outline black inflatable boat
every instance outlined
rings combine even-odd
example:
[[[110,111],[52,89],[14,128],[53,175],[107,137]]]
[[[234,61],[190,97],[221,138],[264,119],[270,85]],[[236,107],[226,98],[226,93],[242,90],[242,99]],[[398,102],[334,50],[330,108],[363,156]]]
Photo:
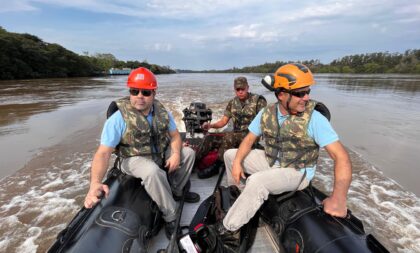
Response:
[[[380,253],[390,252],[371,235],[365,233],[362,222],[352,214],[349,210],[346,218],[339,218],[333,217],[323,212],[321,203],[327,196],[323,193],[314,187],[310,186],[302,191],[297,191],[292,194],[288,193],[269,197],[260,210],[260,216],[269,226],[280,252],[286,252],[301,253],[305,252],[328,253],[340,253],[344,252],[367,253],[375,252]]]
[[[109,197],[101,200],[96,206],[90,209],[82,208],[64,230],[60,232],[55,243],[52,245],[48,252],[53,253],[65,252],[80,253],[102,253],[121,252],[125,253],[132,252],[146,252],[148,240],[159,232],[162,222],[160,211],[141,185],[141,180],[125,174],[115,167],[110,170],[105,183],[110,187]]]
[[[109,198],[103,199],[92,209],[82,208],[64,230],[58,234],[57,239],[48,251],[50,253],[68,252],[77,253],[118,253],[151,252],[148,243],[159,231],[162,223],[161,214],[156,205],[147,194],[141,184],[141,180],[127,175],[121,172],[116,164],[110,171],[105,182],[110,188]],[[311,186],[304,190],[270,197],[259,211],[260,220],[266,223],[269,228],[271,236],[277,246],[273,250],[263,252],[298,253],[337,253],[354,252],[359,253],[376,252],[381,253],[388,252],[384,246],[371,235],[365,233],[362,222],[349,212],[347,218],[336,218],[324,213],[321,204],[326,195]],[[211,112],[201,103],[194,103],[184,110],[184,119],[188,133],[186,138],[196,145],[202,143],[199,138],[192,138],[194,131],[200,128],[202,121],[211,118]],[[194,220],[191,214],[190,221],[190,232],[200,221]],[[182,252],[200,252],[194,247],[187,250],[180,247],[176,249]],[[209,187],[209,193],[219,184],[220,180]],[[250,226],[257,226],[258,222],[254,220]],[[246,250],[251,245],[244,243]],[[252,252],[262,252],[256,250],[251,247]],[[209,252],[202,248],[202,252]],[[245,234],[244,238],[248,238]]]

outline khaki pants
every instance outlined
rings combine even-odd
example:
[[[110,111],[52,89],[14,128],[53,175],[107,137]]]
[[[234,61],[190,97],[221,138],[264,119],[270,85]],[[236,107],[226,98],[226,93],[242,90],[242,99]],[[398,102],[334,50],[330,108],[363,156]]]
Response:
[[[265,156],[264,150],[255,149],[251,151],[243,161],[243,166],[244,172],[251,175],[245,181],[241,181],[239,188],[243,190],[238,198],[228,212],[223,221],[224,226],[229,230],[234,231],[238,229],[248,222],[255,214],[270,194],[279,194],[288,191],[292,191],[297,188],[300,190],[306,188],[309,184],[308,180],[305,178],[298,187],[299,182],[304,174],[292,168],[281,168],[277,165],[269,166]],[[232,166],[237,150],[236,148],[225,151],[224,158],[228,183],[230,185],[235,185],[232,175]]]
[[[163,219],[168,223],[176,219],[176,203],[172,195],[172,191],[176,196],[181,196],[184,185],[187,183],[192,170],[195,158],[195,153],[190,147],[183,147],[181,150],[181,158],[180,167],[175,172],[168,174],[156,164],[153,160],[140,156],[123,159],[122,166],[122,170],[126,173],[135,177],[142,179],[142,183],[150,197],[158,206],[163,215]],[[170,146],[165,154],[165,157],[169,158],[171,153]]]

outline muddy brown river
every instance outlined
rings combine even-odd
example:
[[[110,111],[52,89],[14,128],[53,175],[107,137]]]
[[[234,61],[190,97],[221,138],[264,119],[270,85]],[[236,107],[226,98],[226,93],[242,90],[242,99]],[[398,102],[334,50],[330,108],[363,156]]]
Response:
[[[79,209],[88,187],[89,169],[93,153],[98,145],[100,133],[108,104],[112,101],[127,94],[125,83],[126,76],[98,78],[49,79],[14,81],[0,81],[0,252],[45,252],[54,240],[57,233],[63,229]],[[333,75],[317,74],[317,83],[312,89],[311,98],[324,102],[332,113],[332,123],[344,145],[349,149],[353,165],[353,180],[349,194],[349,207],[364,223],[367,232],[371,233],[392,252],[420,252],[420,200],[420,188],[417,183],[420,158],[420,76],[404,75]],[[158,97],[172,112],[177,122],[179,130],[183,130],[182,111],[192,101],[205,102],[213,111],[214,119],[221,117],[227,102],[233,95],[232,84],[236,74],[174,74],[158,76],[159,87]],[[316,186],[328,193],[332,188],[332,161],[324,155],[320,160],[315,181]],[[271,103],[275,97],[260,85],[261,74],[247,74],[251,92],[263,94]]]

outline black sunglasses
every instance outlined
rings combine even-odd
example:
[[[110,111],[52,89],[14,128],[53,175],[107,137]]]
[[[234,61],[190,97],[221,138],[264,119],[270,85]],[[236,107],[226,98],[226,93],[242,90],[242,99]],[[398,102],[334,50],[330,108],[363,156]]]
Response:
[[[235,88],[236,92],[244,91],[246,89],[244,88],[236,88],[236,90]]]
[[[153,91],[151,90],[147,90],[141,89],[143,90],[137,89],[130,89],[129,91],[132,96],[137,96],[140,92],[143,96],[147,97],[151,96]]]
[[[310,90],[296,91],[289,91],[289,94],[293,95],[291,96],[295,96],[301,98],[302,98],[306,95],[309,95],[311,90],[309,89]]]

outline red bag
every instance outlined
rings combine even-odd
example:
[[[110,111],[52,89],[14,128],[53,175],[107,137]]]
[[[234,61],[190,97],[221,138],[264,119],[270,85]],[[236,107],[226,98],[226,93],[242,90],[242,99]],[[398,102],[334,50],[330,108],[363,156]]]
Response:
[[[202,170],[209,167],[215,163],[218,158],[218,154],[217,150],[212,150],[214,151],[211,151],[199,161],[198,166],[197,165],[198,170]]]

